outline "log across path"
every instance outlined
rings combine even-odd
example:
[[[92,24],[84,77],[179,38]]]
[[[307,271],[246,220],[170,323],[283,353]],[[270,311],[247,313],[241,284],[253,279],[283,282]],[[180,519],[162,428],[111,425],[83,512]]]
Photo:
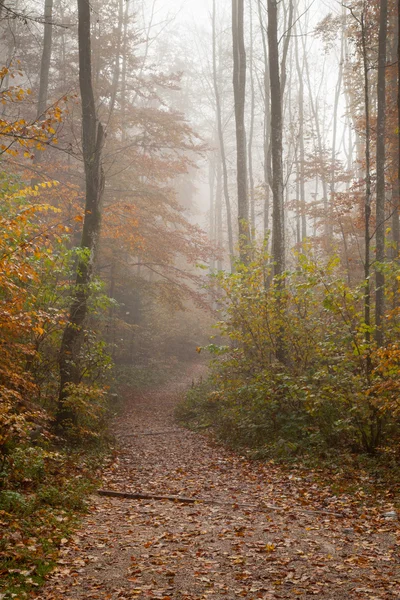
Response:
[[[173,410],[184,387],[176,383],[133,398],[125,414],[115,421],[115,432],[119,442],[118,458],[104,471],[103,494],[93,495],[90,512],[72,538],[63,545],[58,565],[47,584],[36,596],[42,600],[111,599],[151,598],[169,600],[246,599],[395,600],[400,599],[400,541],[398,521],[384,516],[392,507],[382,501],[368,507],[348,496],[335,496],[329,487],[318,483],[315,473],[290,472],[274,464],[255,463],[215,445],[204,435],[177,428],[173,418]],[[145,435],[149,431],[160,435]]]

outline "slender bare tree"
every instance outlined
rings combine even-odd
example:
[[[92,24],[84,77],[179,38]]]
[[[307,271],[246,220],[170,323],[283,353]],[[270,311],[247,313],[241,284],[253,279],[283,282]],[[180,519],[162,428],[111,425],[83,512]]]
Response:
[[[270,85],[269,78],[268,55],[266,35],[266,29],[262,12],[262,5],[261,0],[258,0],[258,12],[262,43],[264,64],[263,81],[264,117],[263,155],[264,201],[264,239],[268,241],[269,228],[270,206],[270,186],[272,182],[271,159],[271,134],[270,130],[271,126],[270,101]]]
[[[52,49],[53,23],[52,25],[53,7],[53,0],[45,0],[44,13],[44,26],[43,45],[41,61],[38,99],[37,110],[37,120],[41,119],[45,114],[47,107],[48,98],[49,78]],[[35,148],[34,155],[34,163],[40,162],[42,156],[41,151]],[[33,179],[32,184],[35,183]]]
[[[213,84],[216,108],[217,131],[218,137],[219,155],[222,163],[223,189],[227,220],[228,242],[231,272],[233,270],[234,254],[234,250],[233,233],[231,203],[229,193],[228,170],[226,155],[222,115],[221,99],[219,87],[217,61],[217,37],[216,14],[216,0],[213,0],[212,25],[212,62]]]
[[[283,163],[283,134],[282,111],[282,102],[279,61],[278,30],[278,5],[277,0],[268,0],[268,39],[271,109],[271,139],[272,161],[272,182],[273,204],[272,249],[274,264],[274,276],[281,276],[285,269],[285,239],[284,206]]]
[[[377,267],[375,271],[376,290],[375,291],[375,338],[378,345],[382,346],[384,335],[383,326],[384,304],[384,288],[385,278],[382,268],[382,264],[385,258],[385,141],[385,122],[386,100],[386,50],[388,5],[387,0],[380,0],[380,18],[379,31],[378,64],[377,103],[378,104],[377,123],[376,162],[376,255]]]
[[[79,79],[82,107],[82,142],[86,190],[84,222],[73,297],[68,320],[64,331],[60,349],[59,361],[60,369],[60,385],[57,421],[59,427],[63,428],[67,421],[74,420],[74,415],[66,404],[69,385],[80,383],[79,356],[84,324],[87,314],[90,291],[90,283],[92,279],[95,253],[100,232],[101,218],[101,206],[104,187],[104,176],[102,166],[102,151],[104,140],[103,126],[98,120],[92,81],[90,0],[78,0]]]
[[[299,47],[297,35],[295,33],[295,49],[296,67],[297,73],[299,90],[298,88],[299,116],[299,130],[298,134],[299,138],[299,153],[297,167],[297,180],[299,188],[299,196],[301,228],[301,240],[304,241],[307,236],[307,223],[306,216],[305,193],[305,154],[304,131],[304,67],[305,57],[303,53],[303,56],[302,64],[300,64]]]
[[[245,123],[246,70],[246,55],[244,37],[244,0],[232,0],[232,25],[233,59],[234,64],[233,73],[233,81],[236,131],[237,161],[237,183],[238,205],[239,245],[240,258],[243,262],[247,262],[248,258],[247,253],[247,247],[250,239],[249,222],[249,208],[247,182],[246,140]]]

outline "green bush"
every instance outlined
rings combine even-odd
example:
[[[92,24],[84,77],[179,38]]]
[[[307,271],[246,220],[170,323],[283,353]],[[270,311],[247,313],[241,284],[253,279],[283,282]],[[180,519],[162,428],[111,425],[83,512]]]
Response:
[[[398,310],[389,310],[386,316],[388,347],[380,350],[367,341],[363,307],[363,284],[349,288],[336,256],[324,263],[310,252],[296,255],[296,268],[285,274],[285,287],[278,282],[270,283],[269,258],[262,253],[254,252],[254,261],[249,265],[238,264],[233,274],[220,273],[215,277],[222,296],[221,319],[216,326],[224,345],[211,344],[206,348],[212,355],[210,380],[189,391],[186,399],[177,410],[177,418],[193,426],[212,425],[217,436],[226,443],[238,447],[247,447],[266,456],[294,456],[317,451],[320,455],[332,452],[366,452],[372,455],[384,447],[400,448],[399,404],[400,376],[400,350],[392,340],[398,339],[400,331],[400,315]],[[388,278],[388,295],[398,274],[398,266],[392,265],[395,272]],[[280,348],[280,360],[276,359],[278,344]]]
[[[31,510],[32,504],[30,500],[26,498],[26,496],[15,491],[10,491],[4,490],[0,492],[0,511],[4,511],[8,513],[13,513],[17,515],[23,515]]]
[[[13,468],[13,479],[16,481],[31,480],[37,482],[42,481],[45,475],[46,452],[41,447],[20,447],[15,449],[10,458]]]

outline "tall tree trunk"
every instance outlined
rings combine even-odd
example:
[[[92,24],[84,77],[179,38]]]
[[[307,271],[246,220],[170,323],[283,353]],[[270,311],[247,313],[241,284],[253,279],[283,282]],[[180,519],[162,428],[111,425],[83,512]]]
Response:
[[[281,90],[281,97],[283,97],[284,92],[286,84],[286,67],[287,59],[291,37],[291,31],[293,24],[294,11],[294,7],[293,0],[289,0],[288,18],[285,23],[285,30],[283,47],[281,63],[280,68]]]
[[[394,203],[393,218],[392,222],[393,232],[393,238],[394,242],[396,259],[399,259],[400,245],[400,224],[399,220],[400,204],[400,133],[397,135],[398,145],[398,153],[397,157],[398,177],[397,194]],[[397,109],[398,113],[397,126],[399,133],[400,131],[400,0],[399,0],[397,7],[398,16],[397,29],[397,75],[398,79],[397,88]]]
[[[47,108],[48,97],[49,79],[50,66],[52,49],[52,41],[53,27],[52,23],[53,7],[53,0],[45,0],[44,13],[44,28],[43,45],[41,61],[38,99],[37,110],[37,120],[43,118]],[[42,155],[41,151],[35,148],[34,153],[34,163],[39,163]],[[32,186],[36,181],[32,180]]]
[[[278,294],[277,308],[280,314],[282,308],[280,291],[284,288],[283,274],[285,270],[285,239],[284,206],[283,163],[283,134],[282,111],[282,101],[279,68],[278,23],[277,0],[268,0],[268,38],[271,108],[271,133],[272,167],[273,216],[272,233],[272,253],[274,264],[273,274],[276,279]],[[276,345],[276,359],[284,364],[286,359],[284,344],[284,334],[282,326],[277,334]]]
[[[378,264],[375,273],[376,288],[375,293],[375,340],[380,347],[383,343],[384,334],[383,327],[384,305],[384,287],[385,281],[384,274],[382,270],[382,264],[385,258],[385,138],[386,85],[386,46],[388,9],[387,0],[380,0],[380,14],[379,37],[378,60],[378,75],[377,98],[378,103],[377,126],[376,163],[376,260]]]
[[[397,11],[391,11],[391,7],[389,4],[388,9],[389,26],[393,34],[388,37],[387,60],[390,66],[389,68],[388,89],[391,105],[396,106],[397,102],[400,84],[399,85],[400,69],[397,61],[399,45],[399,16]],[[399,234],[400,236],[399,223],[399,204],[400,182],[398,177],[392,182],[391,191],[391,238],[392,246],[390,254],[392,260],[398,260],[398,253],[400,245]],[[391,171],[396,174],[400,175],[399,168],[400,159],[399,152],[399,141],[400,139],[398,130],[391,128],[387,131],[386,140],[390,134],[391,140],[390,147],[392,148],[389,161],[393,164]],[[398,301],[397,284],[395,284],[393,292],[393,306],[396,306]]]
[[[336,171],[335,167],[336,161],[336,149],[337,135],[338,113],[339,103],[342,87],[344,54],[345,26],[344,17],[343,19],[341,33],[341,46],[339,62],[339,67],[335,90],[333,114],[332,150],[331,153],[331,169],[330,192],[330,198],[329,223],[328,227],[329,233],[329,238],[332,238],[333,234],[333,225],[332,221],[333,217],[333,205],[335,200],[336,184]],[[342,16],[344,14],[342,10]]]
[[[300,162],[298,154],[298,150],[296,146],[295,151],[296,177],[295,186],[296,184],[296,203],[295,208],[296,240],[296,244],[298,247],[301,243],[301,211],[300,188],[300,170],[301,168],[299,164]]]
[[[52,23],[53,7],[53,0],[45,0],[44,15],[44,34],[40,73],[39,96],[37,110],[37,115],[39,119],[46,111],[48,98],[49,76],[52,47],[52,37],[53,27]]]
[[[223,237],[222,201],[223,178],[221,157],[219,155],[217,158],[216,183],[216,189],[215,212],[215,225],[216,237],[218,244],[220,250],[217,263],[217,270],[221,271],[223,267],[222,256],[222,251],[224,246]],[[231,262],[231,270],[233,266]]]
[[[247,182],[246,140],[245,125],[245,106],[246,84],[246,56],[244,38],[244,0],[232,0],[232,25],[233,59],[234,64],[233,71],[233,80],[236,134],[237,160],[237,184],[238,206],[239,244],[240,261],[247,263],[248,259],[248,254],[247,247],[250,239],[249,230],[249,210]]]
[[[111,99],[110,104],[109,115],[109,119],[111,119],[113,115],[115,106],[120,78],[121,68],[121,54],[123,38],[124,12],[124,8],[123,4],[124,0],[119,0],[117,42],[115,56],[115,62],[113,75],[112,80]]]
[[[127,92],[126,87],[127,63],[128,24],[129,18],[129,0],[126,0],[125,5],[123,31],[122,56],[121,84],[121,123],[125,123],[126,107],[126,96]],[[126,127],[122,127],[122,140],[125,141],[126,140],[127,132]]]
[[[274,263],[274,276],[281,276],[285,269],[285,242],[283,180],[283,146],[282,101],[279,68],[279,53],[277,32],[278,28],[277,21],[277,0],[268,0],[268,35],[271,111],[271,138],[272,160],[272,182],[273,204],[273,220],[272,251]]]
[[[268,241],[269,229],[270,197],[270,184],[272,183],[271,160],[271,141],[270,128],[271,124],[270,105],[270,89],[267,44],[266,37],[266,29],[264,24],[264,20],[262,16],[262,9],[261,0],[258,0],[258,13],[262,39],[264,64],[263,85],[264,83],[264,125],[263,148],[263,152],[264,190],[265,194],[264,199],[264,240]]]
[[[324,160],[324,156],[321,130],[319,116],[318,97],[314,100],[313,95],[313,91],[311,83],[308,61],[305,59],[305,67],[307,84],[308,86],[310,106],[314,121],[317,140],[317,146],[321,169],[321,179],[323,202],[325,217],[324,232],[325,240],[328,246],[330,245],[330,233],[328,224],[329,218],[329,208],[328,191],[327,180],[323,172]],[[305,44],[303,48],[305,52]]]
[[[368,381],[371,373],[371,359],[370,354],[371,332],[371,298],[370,275],[371,267],[370,262],[370,244],[371,240],[370,233],[371,201],[371,181],[370,134],[371,130],[370,123],[370,101],[369,78],[369,66],[367,46],[367,36],[365,19],[366,15],[364,5],[360,20],[361,28],[362,56],[363,64],[364,90],[365,124],[365,204],[364,208],[365,246],[364,269],[364,310],[365,332],[365,341],[367,346],[366,367],[366,373]]]
[[[82,142],[86,189],[85,212],[81,244],[81,252],[78,259],[75,289],[68,320],[62,339],[59,358],[60,372],[60,386],[57,419],[58,427],[63,428],[68,421],[74,420],[73,411],[66,404],[69,384],[76,384],[80,382],[79,356],[84,324],[88,309],[89,285],[92,279],[94,258],[101,226],[101,204],[104,186],[104,178],[101,159],[104,136],[103,128],[97,117],[92,81],[91,49],[90,6],[89,0],[78,0],[79,79],[82,107]]]
[[[215,245],[215,212],[215,178],[216,174],[215,163],[215,153],[209,154],[209,174],[208,178],[209,186],[210,211],[209,216],[209,238],[213,245]],[[215,261],[213,255],[210,262],[210,272],[213,273],[215,268]]]
[[[222,117],[222,110],[218,79],[217,59],[216,28],[216,0],[213,0],[212,25],[213,79],[213,83],[216,106],[217,129],[219,145],[219,155],[222,163],[223,181],[223,189],[227,219],[228,245],[231,271],[233,271],[234,261],[234,249],[231,207],[229,192],[228,172],[225,147]]]
[[[297,34],[295,40],[295,49],[296,65],[299,87],[299,159],[297,173],[297,178],[299,183],[300,201],[301,229],[301,241],[305,240],[307,236],[307,223],[306,216],[305,193],[305,155],[304,132],[304,64],[305,58],[303,53],[303,61],[301,66],[300,61]]]
[[[253,23],[252,2],[250,5],[250,53],[249,60],[250,66],[249,70],[250,76],[250,91],[251,95],[250,110],[250,124],[248,140],[248,157],[249,179],[250,212],[251,239],[255,239],[255,229],[256,225],[255,220],[255,197],[254,180],[253,157],[254,126],[255,124],[255,97],[254,74],[254,66],[253,62],[254,58]]]

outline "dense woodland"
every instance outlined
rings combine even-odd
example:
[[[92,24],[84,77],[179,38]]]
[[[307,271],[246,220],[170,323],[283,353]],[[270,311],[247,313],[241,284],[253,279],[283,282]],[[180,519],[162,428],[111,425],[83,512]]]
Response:
[[[387,469],[397,471],[400,455],[400,272],[399,173],[400,85],[399,4],[393,0],[358,0],[327,5],[319,0],[211,0],[190,29],[180,16],[180,5],[159,0],[1,0],[0,13],[0,519],[10,533],[0,544],[0,573],[10,573],[14,593],[39,584],[50,569],[59,543],[73,525],[74,511],[81,509],[106,445],[108,422],[130,393],[174,378],[185,365],[211,354],[210,374],[192,387],[176,416],[191,427],[210,428],[216,437],[236,448],[246,448],[258,457],[291,461],[320,457],[328,463],[352,458],[372,460],[378,480]],[[14,543],[41,536],[48,541],[37,544]]]

